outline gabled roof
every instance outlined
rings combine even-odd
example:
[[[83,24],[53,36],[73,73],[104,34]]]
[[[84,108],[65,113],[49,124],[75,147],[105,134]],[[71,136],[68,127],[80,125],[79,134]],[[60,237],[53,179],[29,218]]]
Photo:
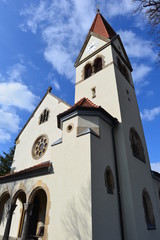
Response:
[[[91,27],[89,31],[89,32],[93,32],[106,38],[109,38],[110,39],[117,35],[115,31],[113,29],[101,14],[98,12],[96,15]]]
[[[80,52],[76,60],[75,65],[76,67],[78,63],[79,62],[82,55],[89,40],[91,35],[95,36],[101,39],[102,39],[108,43],[108,41],[117,36],[116,32],[113,29],[105,19],[98,11],[97,13],[89,31],[84,43]]]
[[[57,114],[58,125],[59,129],[61,125],[61,119],[66,116],[71,114],[77,111],[79,113],[77,114],[82,114],[82,112],[89,111],[91,113],[92,111],[92,115],[97,114],[95,113],[99,112],[106,116],[110,119],[113,125],[116,125],[117,123],[117,119],[113,117],[105,110],[102,107],[95,104],[90,100],[87,98],[85,97],[81,99],[71,107],[67,110],[63,112],[58,115]]]
[[[30,121],[41,104],[48,94],[49,94],[58,100],[58,101],[63,103],[69,106],[71,106],[69,104],[59,98],[53,94],[51,93],[52,87],[48,87],[48,88],[45,94],[37,106],[33,112],[24,126],[21,130],[17,137],[16,136],[15,143],[17,141],[23,131]]]

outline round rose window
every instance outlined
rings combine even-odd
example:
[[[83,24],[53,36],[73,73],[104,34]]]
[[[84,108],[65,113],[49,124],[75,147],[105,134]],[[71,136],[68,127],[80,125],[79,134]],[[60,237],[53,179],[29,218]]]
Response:
[[[48,145],[48,137],[45,135],[43,135],[41,136],[37,139],[33,145],[32,152],[33,158],[38,159],[44,155],[47,149]]]

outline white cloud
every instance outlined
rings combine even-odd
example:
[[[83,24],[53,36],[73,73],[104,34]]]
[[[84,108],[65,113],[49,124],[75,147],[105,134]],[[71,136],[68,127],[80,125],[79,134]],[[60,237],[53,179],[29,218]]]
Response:
[[[17,82],[4,82],[0,83],[0,105],[2,105],[5,109],[9,107],[15,107],[26,110],[30,112],[35,108],[35,104],[38,98],[29,90],[27,86],[21,83]]]
[[[80,50],[79,46],[84,39],[95,16],[95,7],[92,0],[80,0],[82,1],[77,0],[73,1],[69,0],[60,0],[58,1],[54,0],[50,3],[46,3],[46,1],[40,1],[39,5],[35,4],[28,7],[21,12],[21,15],[25,16],[26,21],[23,25],[23,29],[28,30],[28,29],[34,33],[39,29],[41,32],[44,41],[46,45],[44,49],[44,56],[47,61],[52,64],[53,68],[61,75],[63,75],[72,82],[76,81],[75,80],[75,75],[74,62]]]
[[[128,13],[131,14],[133,10],[133,4],[130,3],[133,1],[125,0],[120,0],[122,1],[117,0],[111,1],[112,0],[102,3],[102,9],[105,9],[107,11],[108,15],[108,17],[114,17],[119,15],[124,16],[126,16]]]
[[[126,51],[129,56],[129,57],[137,59],[145,59],[155,61],[156,57],[156,55],[153,50],[151,44],[151,42],[140,37],[134,32],[130,30],[129,31],[125,30],[126,31],[120,30],[119,33],[121,37],[125,47]]]
[[[0,142],[3,143],[10,140],[11,139],[11,135],[12,133],[16,133],[19,131],[20,127],[20,118],[18,114],[17,113],[18,109],[25,110],[30,112],[34,110],[38,97],[33,94],[29,89],[22,81],[23,77],[23,73],[24,74],[26,70],[25,66],[19,63],[8,68],[7,72],[5,76],[1,73],[0,74],[0,117],[1,115],[0,122]]]
[[[22,31],[27,31],[27,28],[31,30],[34,33],[36,33],[38,24],[41,22],[43,22],[46,18],[47,17],[46,14],[47,14],[46,9],[46,3],[44,1],[40,1],[40,5],[36,4],[37,5],[31,4],[29,8],[28,7],[24,9],[20,12],[21,15],[25,15],[30,16],[27,20],[26,25],[22,24],[21,23],[20,27]],[[35,10],[36,7],[36,12]]]
[[[151,169],[154,171],[156,171],[160,173],[160,162],[156,162],[158,163],[151,163]]]
[[[0,109],[0,117],[1,115],[0,122],[0,143],[4,143],[10,141],[11,139],[11,134],[13,133],[17,133],[19,129],[20,121],[20,119],[18,115],[14,112],[9,112],[2,109]]]
[[[4,116],[0,118],[0,129],[5,130],[5,129],[9,132],[16,133],[19,129],[20,119],[18,115],[14,112],[9,112],[2,109],[0,109],[0,116]]]
[[[7,75],[8,75],[7,77],[8,81],[17,81],[21,82],[22,80],[21,78],[23,73],[26,71],[26,67],[23,65],[19,63],[18,63],[14,65],[13,66],[8,68]]]
[[[2,129],[0,129],[0,143],[4,143],[3,144],[10,141],[11,139],[11,135],[9,133]]]
[[[133,64],[133,70],[134,68],[133,74],[133,78],[135,83],[137,84],[143,81],[143,82],[147,79],[145,79],[148,74],[148,73],[152,71],[152,68],[151,67],[144,64],[138,64],[140,65],[136,64]]]
[[[160,107],[156,107],[152,109],[144,109],[142,113],[141,111],[141,116],[142,120],[145,120],[150,121],[154,120],[156,116],[160,115]]]
[[[55,89],[59,91],[60,90],[60,86],[57,80],[54,80],[53,83],[53,87],[54,85]]]

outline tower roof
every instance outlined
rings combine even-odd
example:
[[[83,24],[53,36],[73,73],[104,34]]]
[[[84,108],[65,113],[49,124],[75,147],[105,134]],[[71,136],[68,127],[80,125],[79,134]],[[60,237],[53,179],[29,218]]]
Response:
[[[113,29],[101,14],[98,12],[96,15],[91,27],[89,31],[89,32],[93,32],[106,38],[110,38],[110,39],[115,36],[117,35],[115,31]]]
[[[75,67],[76,67],[83,53],[91,35],[95,35],[95,36],[104,40],[108,45],[108,39],[112,40],[115,39],[114,37],[118,36],[116,32],[114,30],[105,19],[100,13],[99,10],[96,15],[89,31],[86,38],[81,50],[77,58],[75,63]]]
[[[77,112],[78,114],[83,115],[83,112],[87,111],[91,113],[91,111],[93,115],[96,115],[98,111],[99,112],[106,116],[107,116],[108,120],[109,118],[111,122],[114,126],[115,125],[117,124],[117,119],[112,116],[104,109],[102,107],[95,104],[90,100],[89,99],[84,97],[84,98],[81,99],[71,107],[67,110],[63,112],[58,115],[57,114],[58,125],[59,129],[61,125],[61,119],[67,116],[71,116],[73,114],[71,113]]]

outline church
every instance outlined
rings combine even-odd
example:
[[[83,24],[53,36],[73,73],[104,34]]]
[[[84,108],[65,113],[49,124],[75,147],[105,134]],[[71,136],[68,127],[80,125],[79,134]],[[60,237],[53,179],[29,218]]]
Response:
[[[5,240],[27,239],[56,240],[154,240],[160,239],[160,174],[151,170],[147,149],[132,77],[132,67],[120,37],[103,17],[98,10],[97,13],[75,63],[76,74],[75,87],[75,104],[71,106],[51,93],[51,87],[49,87],[44,96],[28,120],[16,139],[16,146],[13,165],[11,173],[0,177],[0,239]]]

